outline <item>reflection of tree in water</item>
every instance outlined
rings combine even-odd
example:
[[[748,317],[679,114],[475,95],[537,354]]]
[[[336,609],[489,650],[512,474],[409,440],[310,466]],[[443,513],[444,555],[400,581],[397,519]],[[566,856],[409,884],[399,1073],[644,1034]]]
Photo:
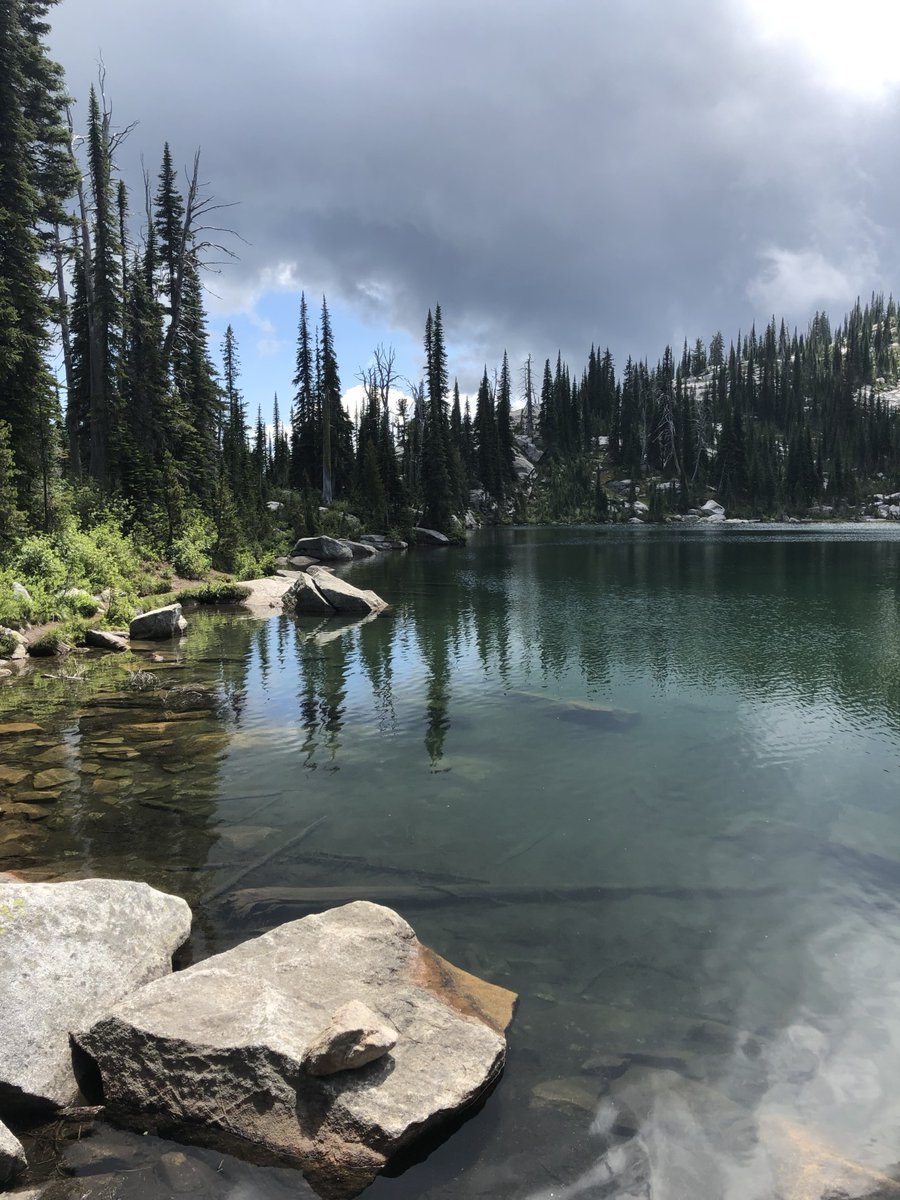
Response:
[[[444,604],[436,615],[426,611],[416,612],[414,619],[417,643],[428,673],[425,698],[426,706],[426,729],[424,741],[432,768],[437,768],[443,756],[445,742],[450,726],[449,709],[451,694],[451,650],[453,659],[458,662],[460,658],[463,615],[459,606]]]
[[[348,643],[352,636],[348,629],[332,622],[327,622],[310,633],[299,622],[296,626],[296,653],[302,686],[298,698],[302,725],[306,734],[302,747],[305,757],[304,766],[317,767],[316,754],[320,747],[326,749],[334,770],[341,743],[340,736],[344,721],[347,690]]]
[[[388,617],[381,617],[377,620],[363,623],[359,631],[359,643],[360,661],[372,688],[378,720],[379,732],[383,734],[395,732],[397,725],[393,691],[394,667],[394,640],[398,622]]]

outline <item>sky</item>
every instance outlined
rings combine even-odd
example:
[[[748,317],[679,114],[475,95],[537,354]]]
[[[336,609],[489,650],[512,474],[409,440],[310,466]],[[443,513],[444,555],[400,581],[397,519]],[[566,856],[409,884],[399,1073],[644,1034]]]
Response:
[[[900,247],[900,6],[890,0],[559,0],[155,0],[63,0],[52,14],[51,52],[64,65],[82,122],[101,55],[115,124],[139,122],[118,153],[121,173],[140,198],[142,161],[155,176],[165,140],[185,167],[200,146],[203,177],[223,204],[237,260],[206,280],[214,341],[231,322],[239,340],[247,405],[269,414],[273,393],[289,408],[300,288],[315,309],[327,295],[344,388],[349,389],[379,343],[395,347],[401,376],[420,378],[422,333],[428,307],[442,306],[451,370],[466,393],[508,353],[515,371],[530,352],[539,367],[559,352],[578,371],[593,344],[610,347],[620,368],[629,354],[656,362],[666,344],[761,326],[774,314],[802,328],[817,308],[841,317],[858,295],[899,290]]]

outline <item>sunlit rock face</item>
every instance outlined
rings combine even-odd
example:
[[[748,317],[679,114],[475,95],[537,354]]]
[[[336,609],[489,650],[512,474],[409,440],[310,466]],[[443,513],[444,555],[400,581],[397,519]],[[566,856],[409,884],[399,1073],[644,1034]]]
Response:
[[[257,1161],[296,1163],[322,1196],[354,1196],[372,1181],[394,1152],[437,1123],[478,1100],[498,1077],[506,1057],[505,1029],[512,1015],[514,994],[461,972],[421,945],[410,926],[392,910],[364,901],[279,926],[268,933],[147,987],[118,1005],[77,1040],[100,1067],[108,1109],[122,1123],[231,1151]],[[323,1077],[309,1070],[309,1050],[320,1043],[323,1030],[351,1000],[363,1004],[396,1041],[373,1061]]]

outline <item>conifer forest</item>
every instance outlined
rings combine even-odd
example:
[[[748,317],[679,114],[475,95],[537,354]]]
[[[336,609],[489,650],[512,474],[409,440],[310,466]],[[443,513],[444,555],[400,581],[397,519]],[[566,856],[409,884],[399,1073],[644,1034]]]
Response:
[[[141,148],[159,159],[139,195],[129,191],[116,168],[120,144],[139,132],[115,125],[102,78],[77,107],[45,45],[52,0],[0,0],[0,567],[11,568],[25,552],[52,557],[63,541],[100,527],[121,536],[140,561],[169,563],[178,574],[197,578],[212,568],[245,577],[263,571],[291,536],[323,531],[350,512],[369,529],[402,531],[417,523],[460,536],[467,511],[495,523],[626,520],[640,491],[650,520],[683,513],[712,496],[735,516],[857,515],[871,497],[900,490],[897,302],[874,294],[834,321],[821,312],[802,330],[774,315],[761,330],[718,332],[646,358],[616,364],[600,338],[581,363],[566,363],[556,354],[487,365],[475,395],[461,397],[446,350],[443,312],[438,303],[425,315],[421,379],[400,381],[392,350],[380,345],[359,373],[367,401],[353,420],[342,403],[342,387],[357,365],[340,363],[326,299],[297,296],[296,372],[283,388],[291,403],[268,424],[245,403],[239,348],[230,326],[221,347],[212,347],[205,309],[205,279],[239,253],[240,239],[228,231],[229,207],[204,180],[200,153],[184,173],[167,146]]]

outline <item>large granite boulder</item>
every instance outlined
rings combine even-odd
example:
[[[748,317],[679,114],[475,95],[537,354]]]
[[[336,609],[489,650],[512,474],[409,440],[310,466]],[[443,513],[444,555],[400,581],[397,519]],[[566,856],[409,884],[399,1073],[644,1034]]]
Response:
[[[5,1187],[28,1166],[22,1145],[2,1122],[0,1122],[0,1189]]]
[[[368,902],[357,902],[279,926],[268,933],[146,987],[120,1003],[76,1040],[95,1061],[103,1080],[107,1114],[131,1127],[231,1151],[258,1161],[299,1165],[320,1196],[353,1197],[371,1182],[394,1152],[450,1115],[477,1101],[498,1077],[505,1061],[505,1030],[512,1016],[515,995],[456,969],[419,943],[411,927],[394,911]],[[364,1066],[321,1077],[306,1070],[305,1055],[337,1011],[356,999],[397,1032],[393,1049]]]
[[[326,536],[303,537],[295,543],[290,556],[306,556],[319,561],[350,561],[353,557],[352,550],[343,542],[337,539]]]
[[[127,994],[170,971],[173,952],[189,937],[192,913],[184,900],[155,890],[144,883],[99,879],[57,883],[26,883],[3,876],[0,885],[0,1113],[66,1105],[77,1093],[68,1033],[87,1028]]]
[[[131,620],[129,627],[129,635],[132,640],[162,640],[180,637],[187,627],[187,623],[182,614],[182,607],[179,602],[137,616]]]
[[[282,601],[284,610],[288,615],[329,617],[335,615],[335,611],[322,594],[311,576],[304,573],[297,577],[285,594]]]
[[[307,573],[314,581],[315,586],[336,613],[364,615],[371,612],[379,612],[387,607],[386,602],[373,591],[360,589],[346,581],[331,574],[323,568],[309,567]]]

